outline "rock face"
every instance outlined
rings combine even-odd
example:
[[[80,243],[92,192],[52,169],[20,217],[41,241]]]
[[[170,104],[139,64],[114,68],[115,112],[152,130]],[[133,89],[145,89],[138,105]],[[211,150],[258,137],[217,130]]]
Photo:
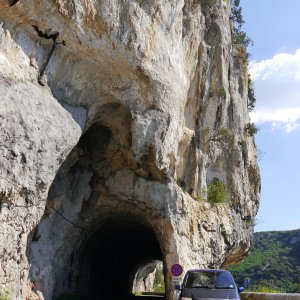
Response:
[[[123,295],[131,289],[135,274],[140,266],[157,259],[164,262],[167,299],[172,299],[173,289],[169,270],[173,263],[179,262],[187,269],[193,267],[224,267],[242,258],[250,247],[254,220],[258,206],[260,182],[254,141],[245,128],[249,122],[247,107],[247,70],[242,48],[232,44],[231,11],[231,0],[123,0],[94,1],[90,0],[22,0],[18,1],[0,0],[0,121],[1,132],[0,147],[0,286],[3,292],[7,291],[12,299],[53,299],[64,293],[95,295],[107,291]],[[207,188],[216,177],[227,186],[228,204],[212,204],[207,201]]]
[[[136,273],[135,276],[133,283],[133,293],[136,294],[146,292],[155,292],[155,285],[160,283],[159,282],[160,277],[156,275],[158,275],[163,272],[163,263],[160,261],[153,261],[151,262],[141,266]]]

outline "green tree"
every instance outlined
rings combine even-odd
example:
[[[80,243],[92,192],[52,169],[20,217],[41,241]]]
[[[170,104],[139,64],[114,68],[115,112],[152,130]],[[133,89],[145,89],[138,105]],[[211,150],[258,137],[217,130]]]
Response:
[[[244,278],[250,278],[252,285],[249,289],[251,291],[278,292],[286,292],[288,293],[299,292],[300,282],[299,273],[300,275],[300,243],[299,239],[300,235],[300,230],[293,230],[295,231],[275,232],[260,232],[254,234],[254,244],[249,256],[241,263],[231,268],[231,271],[238,284],[243,285]]]
[[[254,124],[256,123],[248,123],[245,128],[245,130],[250,136],[254,136],[259,130],[259,128]]]
[[[234,29],[233,42],[236,44],[241,44],[246,48],[251,45],[253,45],[253,40],[247,36],[247,35],[242,29],[242,27],[245,22],[243,18],[242,12],[242,8],[240,6],[240,0],[233,0],[232,5],[232,17],[234,24]],[[247,55],[248,57],[248,52]]]
[[[219,178],[214,178],[212,182],[208,187],[207,192],[207,198],[208,202],[213,203],[223,203],[227,202],[228,198],[228,193],[225,184],[218,179]]]
[[[250,112],[254,110],[255,109],[256,99],[255,93],[254,90],[254,84],[250,74],[248,74],[248,109]]]

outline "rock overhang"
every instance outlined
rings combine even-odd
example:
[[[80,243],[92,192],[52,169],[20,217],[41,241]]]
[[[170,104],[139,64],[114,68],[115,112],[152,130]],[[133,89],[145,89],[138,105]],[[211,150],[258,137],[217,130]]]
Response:
[[[50,134],[47,128],[41,127],[41,135],[36,135],[30,126],[23,126],[24,134],[14,141],[28,157],[29,164],[19,161],[21,169],[12,169],[9,164],[3,166],[3,171],[10,170],[6,178],[15,182],[15,177],[22,176],[25,182],[17,182],[21,189],[24,184],[36,192],[32,205],[43,203],[35,216],[33,211],[18,213],[12,207],[5,210],[5,230],[23,232],[23,239],[28,239],[27,255],[24,241],[20,241],[23,274],[28,274],[28,261],[32,264],[31,280],[49,299],[55,293],[64,291],[55,283],[72,256],[71,251],[65,251],[67,237],[79,242],[80,234],[54,211],[52,207],[73,223],[89,227],[97,225],[105,210],[109,216],[115,213],[131,215],[145,220],[153,229],[158,238],[166,270],[175,262],[181,262],[187,267],[217,267],[240,259],[249,249],[259,193],[259,173],[256,163],[254,141],[243,131],[248,120],[245,69],[241,60],[232,49],[228,1],[218,1],[215,5],[193,1],[171,1],[166,4],[158,0],[151,3],[136,1],[113,4],[112,0],[105,3],[48,1],[20,1],[11,8],[2,0],[1,4],[3,23],[1,53],[11,64],[0,74],[9,84],[22,81],[23,88],[8,87],[13,95],[28,89],[33,95],[23,94],[23,101],[36,96],[46,106],[49,114],[38,117],[39,106],[35,105],[24,115],[20,112],[20,119],[35,120],[38,127],[45,121],[52,124]],[[229,203],[212,205],[202,199],[214,177],[224,181],[229,189]],[[32,25],[37,26],[44,35],[59,31],[59,39],[66,43],[57,45],[45,69],[47,87],[42,87],[37,83],[38,73],[45,62],[53,41],[39,36]],[[6,258],[4,269],[9,276],[1,278],[3,286],[12,287],[11,280],[15,275],[8,266],[21,263]],[[217,141],[224,126],[235,139],[231,148]],[[43,143],[46,150],[35,153],[23,141]],[[52,259],[63,252],[57,271],[53,271]],[[27,279],[20,281],[22,296],[26,291]],[[169,298],[171,289],[169,274],[166,278]],[[65,288],[71,291],[73,282],[63,282]],[[31,243],[31,239],[39,237],[38,228],[44,233],[39,239]],[[47,266],[37,251],[47,256]],[[59,116],[51,111],[56,105],[60,111]],[[16,189],[4,181],[4,189]],[[14,124],[6,124],[7,131],[14,129]],[[37,184],[43,174],[43,189]],[[13,97],[16,105],[22,103],[18,97]],[[22,195],[17,195],[18,201],[24,201]],[[4,117],[8,119],[8,110],[4,110]],[[46,201],[48,206],[41,220]],[[65,135],[61,139],[54,131]],[[3,150],[11,145],[3,143]],[[7,162],[15,163],[12,156]],[[5,245],[9,252],[14,250]]]

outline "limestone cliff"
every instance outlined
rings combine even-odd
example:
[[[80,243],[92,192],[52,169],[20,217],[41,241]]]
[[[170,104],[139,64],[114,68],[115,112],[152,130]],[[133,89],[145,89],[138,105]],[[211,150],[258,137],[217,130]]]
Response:
[[[0,150],[0,288],[9,293],[12,299],[38,299],[42,296],[48,300],[64,293],[96,294],[100,283],[113,288],[113,263],[122,264],[124,286],[118,291],[123,293],[134,280],[134,271],[148,260],[158,259],[164,261],[168,300],[172,297],[170,266],[175,262],[181,262],[186,270],[191,267],[223,267],[242,258],[250,247],[254,220],[258,206],[260,183],[254,140],[246,130],[249,119],[247,108],[247,68],[242,47],[232,44],[231,0],[106,0],[102,1],[86,0],[0,0],[0,125],[1,129]],[[228,204],[212,204],[207,201],[207,188],[216,177],[227,186]],[[101,266],[108,275],[96,274]]]

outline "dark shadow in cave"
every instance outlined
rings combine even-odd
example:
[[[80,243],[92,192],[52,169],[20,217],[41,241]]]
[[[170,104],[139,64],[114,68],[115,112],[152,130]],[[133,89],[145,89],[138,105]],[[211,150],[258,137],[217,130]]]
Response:
[[[97,299],[105,300],[108,299],[130,299],[132,291],[132,287],[134,276],[138,266],[148,261],[155,260],[163,260],[163,256],[157,239],[153,231],[146,226],[136,221],[125,218],[120,218],[112,219],[104,225],[101,228],[90,240],[86,245],[83,251],[81,273],[78,282],[80,289],[79,293]]]

